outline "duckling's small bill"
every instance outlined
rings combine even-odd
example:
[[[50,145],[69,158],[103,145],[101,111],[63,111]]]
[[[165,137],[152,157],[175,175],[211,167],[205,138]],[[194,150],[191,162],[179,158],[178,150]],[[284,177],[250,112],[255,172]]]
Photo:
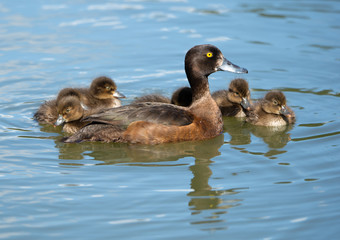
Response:
[[[54,122],[54,126],[58,126],[64,123],[65,121],[64,117],[61,115],[59,115],[59,116],[55,123]]]
[[[244,109],[249,110],[250,108],[250,104],[247,98],[243,97],[242,100],[241,105]]]
[[[113,94],[113,97],[120,98],[126,98],[125,95],[124,95],[117,91],[116,90]]]

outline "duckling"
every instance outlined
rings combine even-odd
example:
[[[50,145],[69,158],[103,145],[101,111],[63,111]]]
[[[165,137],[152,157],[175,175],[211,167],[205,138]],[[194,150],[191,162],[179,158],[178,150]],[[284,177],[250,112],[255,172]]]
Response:
[[[62,125],[63,123],[63,131],[69,133],[74,133],[87,124],[86,122],[80,120],[94,112],[95,112],[94,109],[90,110],[88,108],[84,108],[84,105],[83,105],[78,97],[73,95],[69,95],[71,96],[66,96],[60,99],[57,103],[57,107],[58,117],[54,124],[56,126]]]
[[[33,118],[42,124],[48,124],[53,125],[56,120],[58,116],[57,107],[57,100],[55,99],[47,101],[46,101],[42,104],[34,115]]]
[[[192,101],[192,91],[190,87],[182,87],[178,89],[172,94],[171,103],[176,105],[181,106],[187,107],[191,105]]]
[[[185,70],[192,92],[192,104],[188,107],[183,107],[165,103],[146,102],[144,103],[136,103],[116,108],[106,109],[96,114],[91,115],[84,119],[90,123],[70,137],[63,140],[68,143],[74,142],[93,141],[116,142],[150,144],[157,144],[170,142],[191,141],[209,139],[217,136],[223,132],[223,124],[221,112],[215,101],[211,97],[209,89],[208,77],[210,74],[220,70],[238,73],[247,73],[247,70],[231,63],[226,59],[218,48],[212,45],[197,45],[189,50],[185,57]]]
[[[97,108],[99,107],[104,108],[117,107],[121,106],[120,98],[125,98],[125,96],[117,91],[117,87],[112,79],[105,76],[101,76],[94,79],[91,84],[90,88],[86,89],[78,89],[82,95],[81,99],[82,103],[91,108]]]
[[[270,91],[265,95],[264,99],[259,100],[252,108],[247,114],[246,121],[254,125],[265,126],[282,126],[290,124],[295,122],[295,114],[286,104],[286,98],[284,94],[280,91]]]
[[[92,82],[90,88],[66,88],[61,90],[58,94],[57,98],[52,100],[47,101],[40,106],[38,110],[34,115],[34,119],[36,119],[39,123],[44,124],[48,124],[53,125],[56,121],[58,117],[57,105],[59,101],[68,96],[73,96],[78,97],[80,101],[84,108],[91,109],[100,109],[105,108],[116,107],[121,106],[121,102],[119,98],[124,98],[125,96],[118,92],[116,85],[113,80],[107,77],[101,77],[96,78]]]
[[[229,85],[229,90],[221,90],[217,91],[212,94],[212,98],[215,100],[221,111],[223,116],[245,117],[246,116],[245,112],[250,109],[250,93],[248,83],[247,81],[241,78],[238,78],[231,81]]]

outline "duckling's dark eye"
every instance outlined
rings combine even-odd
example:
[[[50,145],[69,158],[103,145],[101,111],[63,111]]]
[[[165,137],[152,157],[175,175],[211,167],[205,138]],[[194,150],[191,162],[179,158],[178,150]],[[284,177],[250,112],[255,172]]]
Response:
[[[273,100],[273,104],[276,105],[278,105],[278,102],[275,100]]]
[[[238,92],[234,92],[235,97],[236,96],[239,96],[239,93]]]
[[[67,114],[68,113],[71,111],[68,107],[66,110]]]
[[[107,90],[111,90],[111,87],[107,86],[106,88]]]
[[[213,56],[212,52],[209,52],[205,55],[209,58],[213,57]]]

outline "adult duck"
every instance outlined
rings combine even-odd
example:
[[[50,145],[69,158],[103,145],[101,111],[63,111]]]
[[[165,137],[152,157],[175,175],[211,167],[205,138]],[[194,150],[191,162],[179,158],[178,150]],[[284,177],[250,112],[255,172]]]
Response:
[[[219,49],[212,45],[197,45],[189,50],[185,57],[185,70],[192,92],[192,104],[188,107],[182,107],[170,104],[149,102],[145,103],[137,103],[116,108],[104,110],[97,114],[89,116],[84,120],[93,122],[63,141],[68,142],[95,141],[151,144],[156,144],[172,142],[202,140],[212,138],[222,133],[223,129],[223,124],[221,112],[216,103],[211,97],[209,89],[208,77],[210,74],[220,70],[238,73],[247,73],[248,71],[233,64],[225,58]]]

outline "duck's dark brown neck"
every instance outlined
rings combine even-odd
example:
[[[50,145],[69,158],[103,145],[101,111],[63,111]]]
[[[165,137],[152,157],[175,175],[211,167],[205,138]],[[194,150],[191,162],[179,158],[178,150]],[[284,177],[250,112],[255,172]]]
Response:
[[[195,69],[195,66],[187,66],[186,64],[186,72],[187,78],[189,82],[190,86],[192,90],[192,101],[194,102],[202,97],[209,92],[209,89],[208,76],[204,75],[200,73],[199,69]]]

